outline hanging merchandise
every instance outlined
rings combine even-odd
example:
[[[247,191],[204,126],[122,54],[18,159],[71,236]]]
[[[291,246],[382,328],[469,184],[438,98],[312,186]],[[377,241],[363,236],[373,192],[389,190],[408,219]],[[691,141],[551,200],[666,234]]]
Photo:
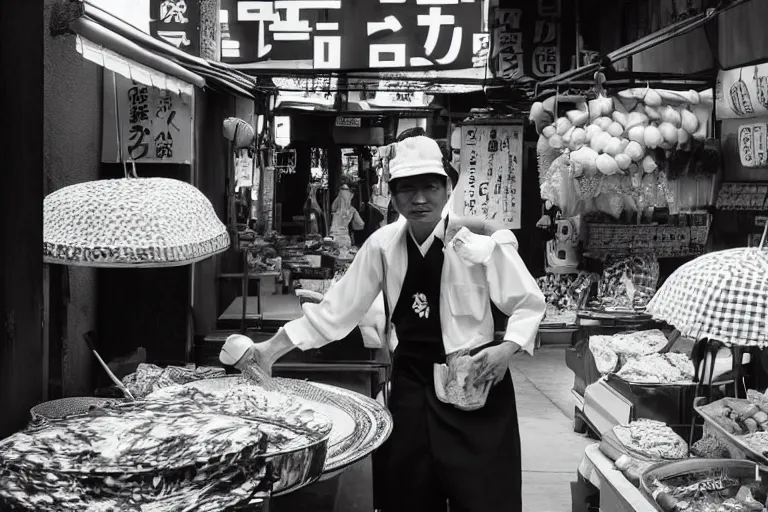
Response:
[[[233,149],[237,150],[251,147],[253,143],[255,135],[253,127],[242,119],[230,117],[223,122],[223,133],[225,138],[233,144]]]
[[[250,188],[254,186],[253,179],[254,174],[253,169],[253,160],[248,149],[238,150],[235,157],[235,192],[239,192],[240,188]]]
[[[712,90],[679,92],[644,87],[621,91],[615,96],[609,96],[598,83],[596,97],[588,101],[586,97],[555,95],[532,106],[530,117],[541,136],[537,145],[542,199],[550,201],[570,215],[582,214],[594,211],[603,212],[617,219],[624,213],[641,213],[648,208],[669,206],[671,210],[677,208],[679,185],[670,189],[666,185],[667,180],[688,176],[709,178],[717,172],[719,164],[719,147],[714,140],[707,139],[707,132],[712,106]],[[664,194],[656,193],[658,189],[666,189]],[[709,200],[709,194],[701,194],[705,200]]]
[[[464,198],[463,214],[469,216],[479,216],[489,220],[498,220],[510,229],[520,229],[521,225],[522,139],[522,125],[488,125],[478,124],[462,126],[461,166],[462,172],[459,179],[461,186],[456,190],[463,190]]]
[[[178,180],[163,178],[132,178],[93,181],[69,186],[47,195],[44,202],[44,262],[70,265],[129,268],[185,265],[205,259],[227,249],[230,241],[225,225],[220,221],[211,203],[197,188]]]

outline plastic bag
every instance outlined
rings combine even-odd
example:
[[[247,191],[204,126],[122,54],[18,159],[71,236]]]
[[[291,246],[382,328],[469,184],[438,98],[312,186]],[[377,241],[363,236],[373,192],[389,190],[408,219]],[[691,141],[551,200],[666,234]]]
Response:
[[[595,205],[598,211],[600,211],[610,215],[616,219],[619,219],[623,211],[625,205],[623,196],[619,193],[613,192],[601,192],[599,196],[595,200]]]

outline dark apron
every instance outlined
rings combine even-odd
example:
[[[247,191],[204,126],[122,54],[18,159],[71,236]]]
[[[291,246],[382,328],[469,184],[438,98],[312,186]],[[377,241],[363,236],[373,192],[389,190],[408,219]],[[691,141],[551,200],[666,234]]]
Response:
[[[394,420],[394,431],[377,456],[378,473],[381,477],[382,507],[387,512],[446,512],[446,501],[450,501],[450,512],[521,512],[521,467],[520,444],[514,387],[509,374],[491,390],[485,407],[476,411],[466,412],[439,401],[434,392],[433,364],[446,362],[440,323],[439,297],[443,260],[443,243],[437,238],[424,258],[410,235],[406,235],[408,250],[408,267],[399,300],[391,316],[400,340],[393,356],[392,387],[388,404]]]

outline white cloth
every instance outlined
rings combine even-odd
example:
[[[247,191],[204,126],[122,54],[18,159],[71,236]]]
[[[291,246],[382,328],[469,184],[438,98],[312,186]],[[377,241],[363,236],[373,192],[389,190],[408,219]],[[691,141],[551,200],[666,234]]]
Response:
[[[494,339],[494,326],[490,301],[509,317],[504,340],[515,342],[529,353],[533,353],[538,326],[544,315],[546,306],[544,296],[515,249],[513,233],[505,230],[491,236],[495,244],[492,256],[486,265],[469,265],[450,247],[445,248],[440,295],[440,311],[444,347],[447,354],[484,345]],[[317,348],[344,337],[361,321],[382,291],[383,263],[387,266],[387,299],[392,312],[399,298],[407,268],[407,223],[399,222],[378,229],[361,248],[344,276],[326,293],[322,303],[303,305],[304,316],[285,325],[285,330],[295,346],[303,350]],[[389,348],[395,349],[397,340],[393,337]],[[441,228],[435,235],[441,239],[444,234]]]

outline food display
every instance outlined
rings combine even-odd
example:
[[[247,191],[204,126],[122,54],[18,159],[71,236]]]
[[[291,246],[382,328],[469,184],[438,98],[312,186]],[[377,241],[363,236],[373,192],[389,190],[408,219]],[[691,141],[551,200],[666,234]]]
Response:
[[[590,302],[589,306],[596,309],[607,310],[643,310],[656,292],[660,272],[658,260],[652,255],[644,254],[622,258],[608,264],[605,268],[601,279],[598,285],[598,292],[596,298]]]
[[[589,339],[589,347],[595,361],[598,371],[603,375],[616,372],[628,361],[635,358],[655,354],[667,347],[668,341],[663,332],[657,329],[625,332],[612,335],[592,335]]]
[[[745,468],[728,466],[695,470],[661,479],[655,477],[648,486],[653,498],[661,509],[666,512],[762,512],[766,510],[767,490],[758,469],[751,470],[751,463],[744,463]],[[727,464],[731,461],[721,460],[721,463]],[[746,476],[749,472],[753,476]]]
[[[592,285],[598,278],[596,274],[584,272],[576,274],[561,274],[549,273],[537,279],[537,283],[544,295],[547,305],[545,317],[542,324],[575,324],[577,311],[584,298],[589,292]]]
[[[224,368],[208,367],[198,367],[193,369],[171,366],[164,368],[152,364],[140,363],[135,372],[123,378],[122,382],[136,399],[142,399],[154,391],[175,384],[184,384],[199,380],[223,376],[225,372]]]
[[[691,359],[685,354],[671,352],[662,354],[653,354],[630,359],[615,375],[628,382],[639,383],[670,384],[677,383],[691,383],[694,375],[694,368]]]
[[[538,147],[542,150],[555,150],[563,155],[540,172],[541,197],[562,208],[568,216],[599,211],[618,219],[624,211],[639,212],[648,207],[666,207],[674,199],[667,182],[666,163],[672,153],[680,153],[692,155],[705,143],[712,102],[712,89],[703,92],[655,90],[647,87],[625,90],[612,97],[599,89],[595,98],[553,96],[532,106],[530,116],[540,135]]]
[[[726,398],[702,407],[709,417],[730,434],[742,435],[768,431],[768,409],[763,400],[757,400],[753,397],[762,395],[754,390],[750,390],[750,398],[746,399]]]
[[[145,511],[149,505],[160,511],[181,510],[194,505],[197,510],[219,510],[246,502],[261,485],[269,485],[271,476],[264,472],[264,461],[261,457],[268,445],[268,437],[258,422],[202,410],[189,400],[148,403],[120,409],[106,409],[16,433],[0,442],[0,474],[4,483],[0,488],[0,510],[67,511]]]
[[[625,425],[617,425],[612,429],[617,438],[629,452],[645,458],[657,460],[676,460],[688,458],[688,445],[682,438],[663,422],[646,419],[640,419]]]

